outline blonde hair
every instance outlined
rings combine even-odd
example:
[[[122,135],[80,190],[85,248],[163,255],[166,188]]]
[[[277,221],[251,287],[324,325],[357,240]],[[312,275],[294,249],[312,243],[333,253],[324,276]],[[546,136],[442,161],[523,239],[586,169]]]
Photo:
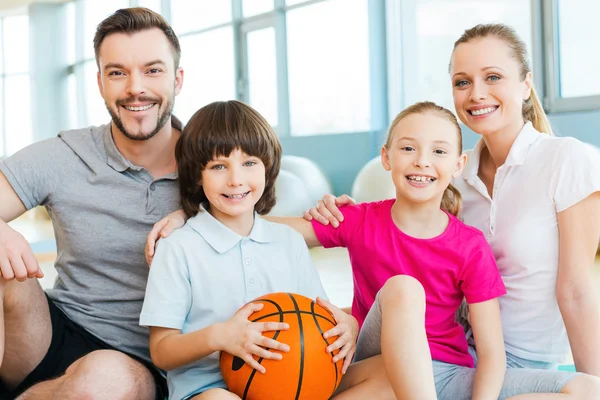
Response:
[[[503,24],[479,24],[465,31],[459,39],[454,43],[453,54],[458,45],[487,37],[496,37],[506,42],[511,49],[514,57],[520,65],[520,77],[523,81],[527,74],[531,72],[531,67],[528,53],[525,44],[511,27]],[[532,82],[531,93],[529,98],[523,101],[522,110],[522,114],[525,121],[531,121],[536,130],[552,135],[553,133],[548,119],[539,98],[538,97]]]
[[[416,103],[406,108],[397,115],[392,122],[389,128],[385,145],[386,150],[389,150],[393,141],[393,131],[399,122],[410,115],[415,114],[425,114],[429,113],[434,114],[441,118],[445,119],[452,123],[456,129],[457,134],[459,155],[462,153],[462,132],[459,124],[453,113],[447,109],[429,101]],[[459,191],[450,183],[443,193],[441,204],[441,208],[453,215],[457,216],[460,212],[462,203],[462,198]]]

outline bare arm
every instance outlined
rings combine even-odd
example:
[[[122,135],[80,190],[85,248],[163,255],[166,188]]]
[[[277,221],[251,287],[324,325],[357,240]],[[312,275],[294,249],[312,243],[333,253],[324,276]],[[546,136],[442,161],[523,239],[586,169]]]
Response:
[[[16,279],[20,281],[35,277],[40,278],[44,276],[33,254],[31,248],[23,236],[10,227],[7,222],[11,221],[26,212],[26,208],[2,172],[0,172],[0,273],[3,279],[8,280]]]
[[[20,199],[2,172],[0,172],[0,226],[2,226],[23,214],[27,211],[25,206]]]
[[[503,339],[499,306],[497,298],[479,303],[470,304],[469,308],[471,323],[475,340],[477,344],[477,354],[478,362],[475,374],[473,388],[472,399],[476,400],[489,399],[497,399],[500,393],[504,379],[506,366],[506,356]]]
[[[592,279],[591,272],[600,236],[600,192],[596,192],[585,199],[558,214],[559,239],[559,266],[556,290],[557,301],[566,327],[577,371],[594,375],[600,377],[600,310]]]
[[[289,329],[289,324],[272,322],[256,323],[248,321],[248,317],[253,313],[263,308],[264,304],[250,303],[243,307],[227,322],[214,324],[200,330],[182,334],[180,330],[160,327],[150,327],[150,351],[153,362],[157,367],[166,370],[171,370],[201,359],[216,351],[224,351],[239,357],[253,368],[264,373],[266,368],[258,363],[253,355],[267,359],[280,360],[282,357],[281,353],[267,350],[265,348],[285,352],[289,351],[289,346],[262,335],[262,332]]]
[[[300,233],[303,237],[309,247],[316,247],[321,245],[315,233],[312,223],[308,221],[301,217],[282,217],[266,216],[262,217],[269,221],[272,222],[284,224],[289,226]]]

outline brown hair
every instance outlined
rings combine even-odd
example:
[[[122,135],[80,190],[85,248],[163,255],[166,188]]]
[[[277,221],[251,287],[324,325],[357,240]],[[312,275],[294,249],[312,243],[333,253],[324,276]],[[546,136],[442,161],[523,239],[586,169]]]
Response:
[[[202,187],[199,183],[201,179],[201,174],[208,163],[216,157],[223,156],[229,156],[235,149],[239,149],[249,155],[260,158],[265,166],[265,188],[262,196],[255,206],[255,211],[262,215],[268,213],[276,203],[275,188],[275,182],[280,169],[282,150],[278,138],[269,124],[257,111],[245,104],[234,100],[221,102],[214,102],[203,107],[194,114],[186,125],[176,146],[175,155],[178,165],[179,182],[182,206],[188,217],[194,216],[199,212],[201,203],[207,203],[207,198]]]
[[[393,141],[393,131],[397,124],[403,119],[413,114],[434,114],[441,118],[445,119],[452,123],[456,128],[458,143],[458,153],[462,154],[462,132],[459,124],[453,113],[447,109],[429,101],[416,103],[406,108],[397,115],[390,125],[385,145],[385,149],[389,149]],[[441,204],[441,208],[456,216],[460,213],[462,202],[462,198],[459,191],[450,183],[443,193]]]
[[[155,28],[159,29],[164,33],[171,45],[173,51],[174,65],[176,70],[179,66],[181,51],[179,41],[173,30],[163,17],[151,10],[141,7],[119,9],[100,23],[97,28],[93,41],[96,61],[99,67],[99,57],[100,47],[105,38],[111,34],[118,33],[126,33],[130,34]]]
[[[455,42],[453,52],[458,45],[478,39],[489,37],[496,37],[506,42],[511,49],[514,57],[520,65],[520,76],[521,80],[525,79],[527,73],[531,72],[531,67],[528,52],[525,44],[511,27],[503,24],[479,24],[465,31],[461,37]],[[536,130],[552,135],[553,133],[548,119],[541,103],[538,97],[532,82],[531,93],[529,98],[523,101],[522,110],[522,114],[525,121],[531,121]]]

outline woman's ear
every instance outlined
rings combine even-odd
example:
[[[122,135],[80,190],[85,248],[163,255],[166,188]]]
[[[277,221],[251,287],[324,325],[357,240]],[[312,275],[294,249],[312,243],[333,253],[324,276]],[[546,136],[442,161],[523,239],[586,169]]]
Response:
[[[526,74],[524,82],[526,87],[523,100],[527,100],[530,98],[533,86],[532,73],[531,71]]]

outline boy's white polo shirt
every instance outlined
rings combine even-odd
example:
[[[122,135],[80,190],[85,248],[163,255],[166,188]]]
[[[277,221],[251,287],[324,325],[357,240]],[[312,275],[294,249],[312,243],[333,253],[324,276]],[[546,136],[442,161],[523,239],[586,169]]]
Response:
[[[480,154],[486,143],[481,139],[472,151],[467,152],[468,159],[462,176],[453,182],[464,198],[462,216],[465,223],[479,229],[484,233],[494,252],[501,275],[507,289],[507,294],[499,298],[506,349],[509,353],[525,359],[556,363],[562,362],[569,351],[569,344],[565,328],[556,298],[556,284],[558,268],[559,236],[557,214],[600,190],[600,151],[573,138],[559,138],[540,133],[528,122],[519,134],[512,146],[505,163],[497,170],[491,199],[485,186],[478,176]]]
[[[183,334],[202,329],[215,323],[228,321],[240,307],[257,297],[274,292],[289,292],[301,294],[313,299],[319,296],[327,299],[317,271],[312,264],[308,249],[301,235],[288,226],[269,222],[255,215],[255,221],[249,237],[240,236],[225,226],[206,211],[200,211],[197,216],[190,218],[185,226],[174,231],[169,237],[160,240],[151,266],[145,298],[140,318],[140,325],[179,329]],[[167,375],[170,398],[179,399],[200,388],[213,386],[225,387],[219,368],[217,352],[189,365],[169,371]]]

